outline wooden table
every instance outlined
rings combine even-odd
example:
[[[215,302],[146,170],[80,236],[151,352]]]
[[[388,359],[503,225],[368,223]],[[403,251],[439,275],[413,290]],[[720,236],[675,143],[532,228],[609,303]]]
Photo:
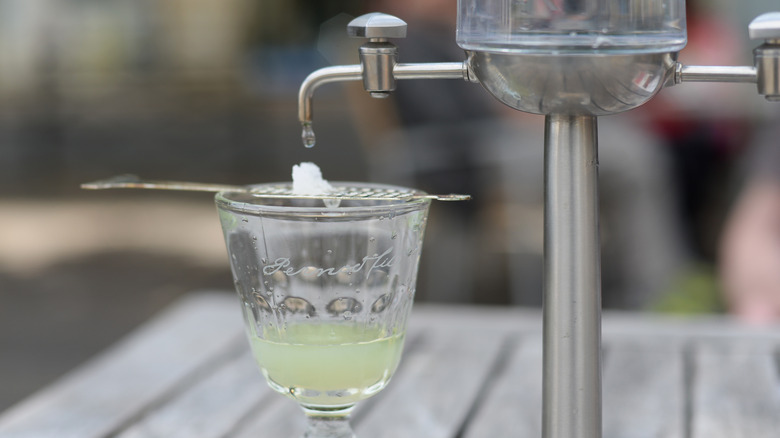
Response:
[[[0,416],[0,437],[78,437],[298,437],[302,432],[303,416],[295,403],[269,390],[252,359],[243,332],[238,300],[232,293],[192,293],[106,351]],[[644,315],[607,313],[603,325],[603,429],[605,438],[664,437],[675,438],[780,437],[780,328],[752,330],[719,318],[675,319]],[[539,311],[510,308],[416,305],[411,323],[404,359],[393,381],[381,394],[358,405],[352,421],[359,437],[438,438],[541,437],[541,317]]]

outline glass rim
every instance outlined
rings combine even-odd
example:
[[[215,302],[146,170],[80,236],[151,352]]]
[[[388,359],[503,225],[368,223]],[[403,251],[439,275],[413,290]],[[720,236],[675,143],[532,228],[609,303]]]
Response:
[[[246,214],[261,215],[266,214],[281,215],[293,217],[339,217],[357,215],[364,213],[374,214],[393,213],[398,213],[399,211],[414,210],[431,203],[431,198],[407,198],[384,200],[355,200],[359,202],[368,202],[364,205],[340,205],[336,207],[329,207],[324,204],[317,206],[305,206],[283,205],[277,204],[285,198],[274,198],[248,192],[222,191],[215,194],[215,202],[218,208]],[[367,188],[400,191],[416,195],[428,195],[423,191],[408,187],[378,183],[333,181],[329,183],[335,187],[344,187]],[[283,183],[269,183],[249,185],[253,188],[291,186],[290,182]],[[341,200],[342,204],[346,202],[355,202],[352,200]],[[236,195],[241,195],[240,199],[236,199]]]

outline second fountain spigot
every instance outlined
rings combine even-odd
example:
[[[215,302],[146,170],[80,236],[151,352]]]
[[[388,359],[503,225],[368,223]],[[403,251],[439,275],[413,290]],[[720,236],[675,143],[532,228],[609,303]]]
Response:
[[[764,40],[764,44],[754,49],[754,58],[757,77],[758,92],[770,101],[780,101],[780,12],[773,12],[760,15],[749,24],[749,35],[751,39]]]

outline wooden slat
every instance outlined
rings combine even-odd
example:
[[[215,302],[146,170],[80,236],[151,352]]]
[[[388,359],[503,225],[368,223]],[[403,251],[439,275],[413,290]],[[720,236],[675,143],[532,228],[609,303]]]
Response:
[[[628,341],[616,341],[609,343],[609,351],[604,360],[604,438],[659,437],[675,438],[684,436],[684,405],[682,348],[679,343],[649,339],[639,344]],[[522,341],[509,360],[502,374],[496,377],[494,387],[474,417],[465,434],[465,438],[494,437],[537,437],[541,435],[542,372],[542,348],[540,338],[536,337]]]
[[[210,362],[217,360],[229,350],[235,349],[236,342],[242,337],[241,319],[236,297],[225,294],[194,294],[154,319],[116,345],[56,383],[7,411],[0,419],[0,436],[19,438],[27,437],[88,438],[103,437],[117,430],[180,386]]]
[[[605,352],[603,367],[603,438],[685,438],[685,405],[683,343],[671,340],[645,336],[625,338],[604,337]]]
[[[687,339],[694,338],[698,340],[711,339],[731,340],[750,339],[762,339],[775,342],[780,341],[780,323],[773,326],[758,326],[742,323],[732,318],[720,315],[698,316],[694,317],[681,315],[664,315],[649,313],[606,311],[603,315],[603,322],[602,331],[605,336],[613,334],[624,336],[651,336],[669,338]]]
[[[480,438],[484,437],[497,438],[537,438],[541,436],[542,394],[542,345],[540,333],[525,336],[517,340],[509,358],[491,383],[485,399],[478,408],[472,420],[465,430],[464,438]]]
[[[466,328],[473,328],[477,330],[500,330],[516,332],[530,332],[534,331],[541,332],[542,328],[542,316],[539,310],[504,306],[486,306],[439,304],[423,304],[414,304],[410,325],[411,330],[417,328],[423,329],[432,328],[439,330],[446,330]]]
[[[305,427],[305,415],[299,405],[294,401],[275,392],[269,404],[259,409],[252,415],[230,435],[231,438],[284,437],[298,437],[303,434]]]
[[[780,382],[778,378],[777,345],[761,342],[723,343],[710,342],[696,345],[692,352],[692,399],[691,438],[775,438],[780,436]]]
[[[356,418],[355,427],[357,435],[375,438],[418,437],[434,438],[455,436],[470,411],[491,371],[505,341],[500,331],[455,329],[449,330],[432,330],[425,332],[420,344],[405,358],[406,362],[396,375],[395,379],[366,414]]]
[[[196,438],[208,438],[228,436],[243,418],[253,415],[255,410],[269,397],[273,397],[277,395],[269,388],[259,370],[246,342],[242,342],[242,354],[230,360],[220,367],[215,367],[211,375],[203,375],[193,382],[193,386],[185,389],[168,403],[148,413],[138,420],[129,428],[119,435],[119,438],[149,438],[158,437],[175,438],[179,437]]]

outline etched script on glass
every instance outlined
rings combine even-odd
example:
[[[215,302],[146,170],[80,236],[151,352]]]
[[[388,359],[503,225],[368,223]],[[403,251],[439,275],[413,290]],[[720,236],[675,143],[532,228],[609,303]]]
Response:
[[[393,249],[392,247],[386,250],[381,254],[376,254],[369,256],[365,256],[360,263],[345,265],[341,267],[321,268],[316,268],[315,274],[318,278],[324,275],[335,276],[341,272],[356,273],[367,269],[366,275],[370,274],[373,270],[393,266],[395,262],[395,257],[390,255]],[[269,276],[279,272],[288,276],[295,276],[306,270],[311,270],[310,266],[297,267],[293,266],[290,257],[281,257],[263,268],[263,274]]]

